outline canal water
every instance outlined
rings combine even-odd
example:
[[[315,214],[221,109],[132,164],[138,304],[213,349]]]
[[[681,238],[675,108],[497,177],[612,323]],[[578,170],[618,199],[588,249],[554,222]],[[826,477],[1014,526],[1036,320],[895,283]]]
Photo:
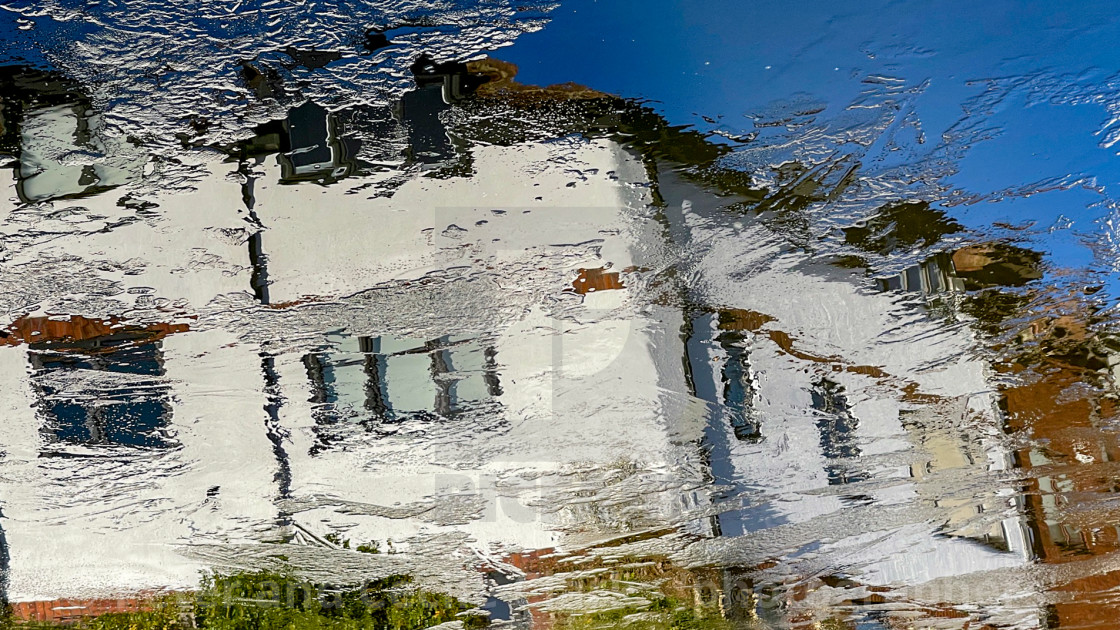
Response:
[[[730,628],[1114,628],[1120,626],[1120,280],[1120,23],[1112,3],[860,1],[852,6],[682,0],[452,0],[430,3],[371,0],[193,0],[182,7],[149,0],[6,0],[0,12],[0,596],[27,619],[195,588],[206,571],[285,570],[326,585],[400,574],[479,607],[495,626],[526,629],[695,627]]]

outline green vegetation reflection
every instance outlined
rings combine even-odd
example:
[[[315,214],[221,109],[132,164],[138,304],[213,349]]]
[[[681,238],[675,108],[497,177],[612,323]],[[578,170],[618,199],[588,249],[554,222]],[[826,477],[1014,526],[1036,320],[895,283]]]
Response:
[[[196,628],[208,630],[419,630],[450,621],[462,621],[466,629],[488,626],[488,619],[481,614],[469,614],[471,606],[449,595],[422,590],[412,585],[412,577],[405,575],[395,575],[367,582],[361,586],[340,588],[317,585],[287,573],[261,571],[204,576],[198,593],[166,596],[152,601],[147,611],[106,614],[65,626],[93,630],[170,630],[180,628]],[[33,622],[18,624],[9,619],[5,626],[23,628],[57,628],[64,624]]]

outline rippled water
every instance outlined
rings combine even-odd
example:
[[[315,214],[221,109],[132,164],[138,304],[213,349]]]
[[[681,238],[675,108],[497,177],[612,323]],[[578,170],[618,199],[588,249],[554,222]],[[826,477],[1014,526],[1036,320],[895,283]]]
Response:
[[[732,627],[1109,628],[1120,626],[1120,531],[1116,522],[1120,448],[1117,224],[1120,22],[1111,3],[891,2],[714,5],[691,0],[391,3],[368,0],[199,0],[184,8],[147,0],[12,1],[0,6],[0,173],[7,196],[0,210],[0,554],[3,596],[26,618],[43,602],[134,598],[197,586],[200,571],[287,567],[331,585],[401,572],[479,606],[497,623],[523,628],[620,627],[641,619],[665,597],[715,611]]]

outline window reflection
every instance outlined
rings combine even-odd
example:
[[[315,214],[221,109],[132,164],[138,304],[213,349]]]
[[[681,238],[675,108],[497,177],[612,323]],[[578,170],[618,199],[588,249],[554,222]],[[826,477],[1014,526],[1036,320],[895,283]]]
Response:
[[[39,414],[43,419],[42,434],[49,445],[121,446],[143,448],[169,448],[176,444],[169,427],[172,413],[169,386],[160,378],[164,375],[161,345],[158,341],[145,341],[129,335],[118,335],[69,344],[47,343],[30,344],[29,359],[33,370],[32,385]]]
[[[303,359],[309,380],[316,424],[323,428],[342,423],[356,423],[369,430],[413,419],[435,420],[451,418],[468,410],[493,401],[502,394],[494,347],[475,340],[447,336],[426,340],[385,336],[344,338],[338,345],[338,350],[307,354]],[[336,438],[325,430],[319,432],[321,450]]]

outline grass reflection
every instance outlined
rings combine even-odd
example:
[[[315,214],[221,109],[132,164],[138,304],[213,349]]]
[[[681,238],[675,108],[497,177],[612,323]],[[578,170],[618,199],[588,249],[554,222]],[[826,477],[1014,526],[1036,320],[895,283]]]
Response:
[[[471,606],[449,595],[415,588],[409,575],[396,575],[368,581],[360,586],[337,587],[314,584],[287,573],[260,571],[204,576],[196,593],[165,595],[142,603],[136,611],[110,613],[83,619],[20,623],[10,616],[4,625],[8,627],[35,628],[75,627],[92,630],[169,630],[177,628],[198,628],[206,630],[419,630],[450,621],[461,620],[467,629],[488,625],[487,617],[467,613]]]

